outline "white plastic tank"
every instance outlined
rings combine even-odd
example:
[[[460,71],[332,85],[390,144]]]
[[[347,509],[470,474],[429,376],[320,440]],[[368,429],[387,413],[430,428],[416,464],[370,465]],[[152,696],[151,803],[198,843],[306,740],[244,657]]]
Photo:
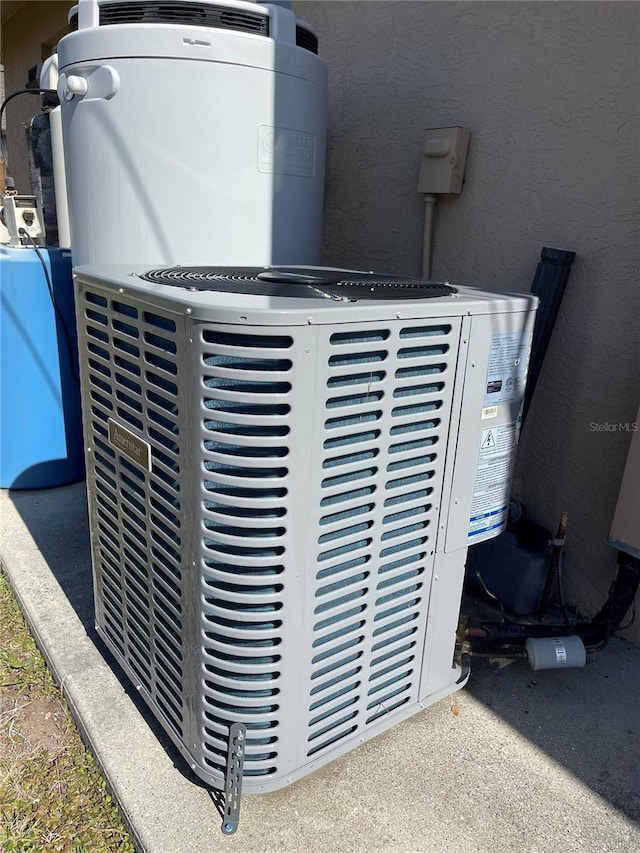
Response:
[[[317,37],[289,9],[239,0],[173,1],[80,0],[69,16],[72,32],[59,42],[59,93],[61,101],[73,261],[75,265],[115,263],[239,265],[316,264],[320,262],[326,138],[326,66],[317,55]]]

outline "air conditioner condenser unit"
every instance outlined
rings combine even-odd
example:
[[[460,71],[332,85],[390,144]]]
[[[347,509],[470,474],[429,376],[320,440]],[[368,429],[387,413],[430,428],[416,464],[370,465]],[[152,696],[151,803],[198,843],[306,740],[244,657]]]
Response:
[[[453,660],[467,546],[504,530],[536,301],[532,296],[495,293],[440,283],[331,269],[81,268],[75,270],[97,630],[194,771],[214,789],[229,785],[229,730],[247,732],[239,781],[246,792],[268,792],[289,784],[462,686],[467,676]]]

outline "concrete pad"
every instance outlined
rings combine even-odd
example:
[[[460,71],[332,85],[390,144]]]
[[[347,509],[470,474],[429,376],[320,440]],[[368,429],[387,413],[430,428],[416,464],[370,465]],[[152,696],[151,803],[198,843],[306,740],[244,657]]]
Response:
[[[486,660],[475,664],[468,687],[454,697],[460,711],[456,717],[446,699],[286,789],[275,794],[244,796],[239,832],[231,838],[220,834],[220,818],[210,795],[190,773],[97,636],[93,627],[91,577],[84,483],[48,490],[0,494],[1,560],[37,640],[111,786],[140,853],[207,853],[231,850],[253,853],[499,853],[515,850],[525,853],[625,853],[640,849],[640,650],[618,639],[589,659],[586,669],[532,673],[522,660],[503,666]]]

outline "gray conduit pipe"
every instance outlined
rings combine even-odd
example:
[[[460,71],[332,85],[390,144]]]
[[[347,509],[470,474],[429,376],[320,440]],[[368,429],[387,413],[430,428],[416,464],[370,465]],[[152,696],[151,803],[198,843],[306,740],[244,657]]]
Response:
[[[422,258],[422,277],[428,280],[431,276],[432,248],[433,236],[434,214],[435,205],[437,201],[437,196],[430,194],[424,194],[425,207],[424,228]]]

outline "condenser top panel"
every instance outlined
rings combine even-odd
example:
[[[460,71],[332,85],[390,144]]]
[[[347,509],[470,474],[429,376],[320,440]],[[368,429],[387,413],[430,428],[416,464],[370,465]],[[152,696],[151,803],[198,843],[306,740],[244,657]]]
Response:
[[[143,280],[172,287],[185,288],[192,291],[208,291],[309,299],[336,299],[345,301],[422,299],[446,296],[458,292],[447,283],[391,275],[318,268],[279,268],[237,267],[227,268],[203,267],[178,267],[154,269],[139,276]]]
[[[145,300],[148,305],[201,320],[245,325],[252,322],[261,325],[309,325],[353,321],[365,322],[395,319],[450,317],[528,311],[535,305],[535,298],[528,294],[499,293],[442,281],[431,281],[376,272],[301,265],[229,266],[193,266],[155,267],[137,265],[75,266],[74,275],[79,285],[87,283]]]

